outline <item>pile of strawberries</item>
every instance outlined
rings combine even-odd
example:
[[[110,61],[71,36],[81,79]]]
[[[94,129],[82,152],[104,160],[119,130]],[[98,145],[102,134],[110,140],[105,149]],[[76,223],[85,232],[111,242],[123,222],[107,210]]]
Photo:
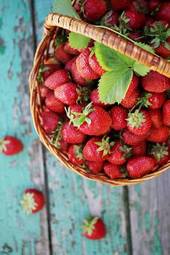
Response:
[[[40,121],[43,128],[52,143],[60,150],[67,155],[69,160],[73,165],[81,167],[94,174],[104,174],[111,179],[130,177],[128,178],[139,178],[154,171],[168,162],[170,149],[168,142],[170,131],[170,101],[168,93],[170,89],[170,79],[156,72],[150,71],[146,76],[141,77],[134,74],[132,80],[124,98],[120,104],[115,104],[111,105],[101,102],[97,87],[99,79],[105,72],[96,57],[92,52],[93,41],[90,42],[87,48],[83,49],[73,49],[67,40],[58,40],[54,49],[54,54],[45,59],[40,67],[37,79],[39,83],[39,92],[41,100],[41,110]],[[170,46],[168,42],[169,38],[165,35],[170,23],[170,3],[156,0],[147,1],[143,0],[138,1],[118,0],[107,1],[103,0],[76,1],[75,6],[82,18],[96,24],[102,24],[113,27],[126,35],[136,40],[146,41],[151,44],[159,55],[168,58],[170,57]],[[60,31],[60,38],[63,32],[64,31]],[[65,31],[67,36],[69,31]]]

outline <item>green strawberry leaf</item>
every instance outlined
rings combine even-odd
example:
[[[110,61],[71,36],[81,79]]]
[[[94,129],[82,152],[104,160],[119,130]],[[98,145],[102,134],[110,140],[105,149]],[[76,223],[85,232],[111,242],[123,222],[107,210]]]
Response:
[[[91,39],[87,37],[80,34],[74,33],[75,32],[70,32],[69,35],[69,43],[72,48],[77,49],[83,49],[87,47],[88,47],[88,45]]]
[[[135,62],[133,67],[134,73],[135,71],[138,75],[143,76],[144,76],[148,74],[150,70],[150,68],[144,65],[137,62]]]
[[[101,78],[99,82],[99,86],[98,88],[100,100],[105,103],[109,104],[120,103],[125,96],[126,93],[131,82],[133,76],[133,72],[132,70],[128,68],[118,72],[115,72],[115,70],[109,71],[111,72],[106,72]]]
[[[53,5],[53,12],[54,12],[64,15],[72,17],[79,19],[80,19],[79,15],[78,14],[73,7],[71,3],[71,0],[54,0]]]

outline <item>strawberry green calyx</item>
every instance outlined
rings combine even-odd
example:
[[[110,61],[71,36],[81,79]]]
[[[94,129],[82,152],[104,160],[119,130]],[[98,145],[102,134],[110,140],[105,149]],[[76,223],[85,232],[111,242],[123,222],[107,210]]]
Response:
[[[83,233],[88,233],[86,234],[91,235],[93,232],[95,228],[95,224],[96,224],[99,218],[97,217],[93,218],[91,218],[84,220],[83,229]]]
[[[137,103],[137,105],[141,108],[142,107],[146,107],[147,108],[152,105],[150,101],[149,103],[149,97],[150,99],[151,95],[150,93],[144,93],[144,95],[140,98],[139,99]]]
[[[90,101],[89,100],[90,90],[88,88],[84,87],[78,87],[77,91],[78,95],[77,103],[82,103]]]
[[[72,112],[70,108],[66,109],[65,109],[67,117],[69,118],[71,123],[76,127],[80,127],[85,121],[89,126],[91,124],[91,120],[92,119],[88,118],[88,116],[92,111],[93,113],[93,110],[92,103],[90,103],[84,108],[83,112],[79,113],[81,112]]]
[[[55,130],[53,135],[51,139],[52,145],[53,143],[56,147],[56,148],[60,149],[60,141],[62,137],[61,135],[62,125],[63,127],[63,122],[60,120],[57,125],[57,126],[56,130]]]
[[[27,214],[31,214],[33,210],[35,210],[37,208],[37,204],[34,199],[34,195],[30,193],[25,193],[23,196],[23,198],[21,202],[21,205],[23,209]]]
[[[84,148],[80,145],[76,145],[74,146],[75,152],[75,154],[77,158],[81,160],[82,159],[84,159],[82,151],[83,149]]]
[[[163,144],[156,143],[158,144],[154,145],[153,146],[151,150],[151,154],[159,161],[166,156],[168,156],[169,152],[168,154],[168,147],[165,143]]]
[[[132,147],[131,147],[127,145],[123,145],[121,146],[121,150],[124,154],[124,157],[127,158],[128,158],[132,156]]]
[[[127,17],[126,16],[124,12],[120,15],[119,20],[119,26],[115,25],[114,28],[115,30],[124,35],[128,36],[130,31],[131,31],[131,29],[128,24],[129,22],[129,18]]]
[[[111,142],[109,142],[110,138],[108,137],[106,137],[104,136],[101,141],[102,142],[96,142],[94,143],[100,147],[96,150],[100,152],[101,151],[103,152],[103,156],[105,156],[109,154],[110,154],[111,148],[114,144],[114,142],[109,143]]]
[[[6,150],[6,144],[7,146],[10,142],[3,139],[0,139],[0,153],[1,153]]]
[[[133,128],[140,128],[145,121],[145,117],[144,114],[137,109],[138,110],[136,110],[133,112],[128,114],[128,119],[127,117],[128,125],[131,126]]]

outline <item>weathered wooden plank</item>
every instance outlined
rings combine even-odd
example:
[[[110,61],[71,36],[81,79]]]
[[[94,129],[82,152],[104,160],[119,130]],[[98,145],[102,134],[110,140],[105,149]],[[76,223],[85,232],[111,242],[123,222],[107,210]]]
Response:
[[[15,135],[21,138],[25,147],[24,151],[20,155],[12,157],[6,157],[0,154],[0,198],[1,202],[0,209],[0,254],[10,254],[17,255],[21,254],[28,255],[40,254],[49,255],[49,244],[47,228],[46,210],[39,214],[27,216],[22,210],[20,206],[21,195],[25,188],[30,187],[37,187],[44,190],[44,175],[43,171],[41,146],[32,128],[29,106],[28,83],[28,75],[31,67],[33,54],[31,16],[29,6],[29,1],[25,0],[7,1],[0,0],[0,60],[0,126],[0,135],[11,134]]]
[[[140,185],[129,188],[130,200],[131,229],[132,231],[132,239],[133,255],[152,255],[150,254],[159,255],[169,255],[170,253],[170,204],[169,194],[170,186],[170,172],[167,172],[162,176],[158,178]]]
[[[46,153],[46,163],[48,174],[48,181],[50,200],[51,234],[52,238],[53,254],[67,255],[78,254],[87,255],[85,254],[95,255],[93,254],[104,255],[129,254],[128,249],[125,215],[124,201],[124,190],[121,188],[113,188],[85,180],[62,167],[53,157]],[[107,238],[101,241],[92,242],[87,240],[81,236],[81,226],[83,219],[90,214],[103,216],[107,226],[108,230]],[[38,39],[40,39],[44,17],[48,14],[52,1],[48,0],[42,2],[40,0],[35,1],[37,24],[36,22],[36,27],[38,35]]]

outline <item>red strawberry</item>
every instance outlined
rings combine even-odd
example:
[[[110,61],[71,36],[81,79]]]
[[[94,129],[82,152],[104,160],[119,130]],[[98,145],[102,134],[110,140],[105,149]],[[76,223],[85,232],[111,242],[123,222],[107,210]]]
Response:
[[[127,164],[127,169],[128,173],[131,178],[139,178],[153,171],[156,165],[156,161],[153,157],[147,156],[136,156],[136,157],[129,159],[128,163]]]
[[[81,75],[81,74],[78,70],[76,65],[76,61],[77,60],[73,61],[71,68],[71,73],[73,80],[77,83],[82,86],[87,86],[89,82],[88,80],[84,79]]]
[[[95,138],[91,138],[85,145],[83,149],[83,155],[86,160],[90,161],[94,161],[101,162],[105,160],[110,152],[110,147],[109,138],[107,137],[108,138],[103,137],[101,140],[101,138],[93,137]]]
[[[129,130],[129,131],[136,135],[143,135],[147,134],[151,127],[151,118],[149,112],[145,111],[147,110],[143,110],[139,111],[138,109],[133,112],[128,113],[127,126]]]
[[[68,72],[66,70],[62,69],[60,70],[58,70],[53,73],[45,80],[44,85],[50,89],[54,89],[63,84],[68,82],[69,80]]]
[[[45,100],[45,103],[46,107],[52,111],[59,113],[63,113],[64,111],[64,104],[60,101],[54,96],[53,92],[52,92],[48,94]]]
[[[136,90],[129,96],[126,95],[124,99],[121,101],[121,105],[126,108],[129,109],[135,106],[138,100],[140,94],[138,90]]]
[[[130,147],[126,145],[122,145],[118,140],[114,145],[110,152],[110,154],[107,159],[108,161],[114,165],[123,165],[126,161],[126,160],[131,154],[131,149]]]
[[[138,87],[139,82],[139,78],[135,75],[134,74],[131,82],[129,86],[125,96],[129,97],[133,95],[134,91],[136,91]]]
[[[78,71],[84,79],[89,80],[94,80],[99,78],[99,75],[93,71],[89,64],[89,57],[91,53],[89,48],[85,48],[87,49],[83,50],[77,58],[76,61],[76,66]]]
[[[76,59],[76,57],[73,58],[67,62],[65,66],[65,70],[69,71],[70,73],[72,70],[72,66]]]
[[[113,9],[117,11],[126,9],[127,8],[129,4],[129,0],[121,0],[123,1],[117,0],[111,0],[111,4]]]
[[[132,154],[136,156],[144,156],[146,153],[146,142],[144,141],[142,142],[141,142],[138,144],[132,146]]]
[[[153,127],[158,128],[160,128],[163,124],[161,111],[157,109],[153,110],[151,110],[150,113],[152,123]]]
[[[50,94],[51,94],[51,90],[46,87],[42,85],[40,86],[39,87],[40,92],[40,96],[43,100],[44,99]]]
[[[104,171],[107,176],[111,179],[116,179],[121,178],[123,177],[123,173],[121,171],[120,166],[108,163],[105,163],[104,167]]]
[[[169,131],[168,127],[164,126],[163,126],[159,128],[153,128],[152,127],[151,132],[147,139],[148,141],[158,143],[162,143],[167,141],[169,137]]]
[[[87,19],[91,21],[95,21],[100,19],[105,13],[107,10],[107,6],[105,0],[85,0],[84,3],[84,14],[86,18]]]
[[[117,131],[121,130],[122,129],[126,128],[127,124],[127,121],[126,121],[128,114],[127,115],[127,110],[125,109],[121,106],[114,106],[111,110],[110,114],[112,119],[112,128]]]
[[[168,146],[165,144],[164,143],[162,144],[156,143],[158,144],[153,145],[151,151],[151,155],[153,155],[153,157],[158,161],[156,162],[160,165],[165,165],[168,161],[170,159],[169,155]]]
[[[64,49],[65,45],[63,44],[59,45],[55,50],[55,55],[56,59],[62,63],[64,63],[64,64],[68,62],[72,57],[71,55],[66,52],[65,51]]]
[[[128,35],[132,40],[137,41],[141,41],[141,34],[138,32],[132,32]]]
[[[97,174],[102,171],[103,167],[103,162],[99,161],[86,161],[86,163],[88,167],[88,168],[93,174]]]
[[[61,66],[60,65],[56,60],[52,59],[48,59],[47,62],[48,60],[47,64],[44,64],[40,65],[40,67],[38,71],[37,80],[42,83],[45,79],[55,71],[59,70],[60,68],[61,70]]]
[[[98,136],[106,134],[110,129],[112,121],[108,112],[105,111],[102,107],[96,106],[92,107],[92,105],[91,103],[86,106],[81,114],[79,112],[78,114],[70,111],[68,109],[67,113],[68,119],[69,117],[74,126],[77,126],[81,132],[85,134],[90,135]]]
[[[84,134],[81,133],[78,129],[68,122],[67,122],[63,125],[61,133],[62,135],[63,140],[67,143],[75,144],[79,144],[83,142],[85,138]]]
[[[170,9],[170,2],[168,1],[161,3],[159,11],[157,14],[158,21],[159,20],[164,20],[168,22],[169,24],[170,22],[170,15],[169,17]]]
[[[4,138],[0,140],[0,153],[2,153],[7,156],[11,156],[19,153],[23,150],[23,145],[21,141],[21,140],[18,139],[12,136],[5,136]]]
[[[165,94],[163,93],[145,93],[144,96],[139,99],[138,104],[138,105],[142,106],[147,107],[150,109],[157,109],[161,108],[163,104],[165,101]]]
[[[163,106],[163,121],[164,125],[169,126],[170,128],[170,99],[166,101]]]
[[[100,65],[97,60],[96,56],[93,54],[92,56],[90,53],[89,58],[89,64],[92,70],[100,76],[102,76],[105,72]]]
[[[129,9],[125,11],[124,14],[128,21],[128,26],[133,30],[139,29],[143,27],[144,26],[146,17],[145,16],[143,13],[141,13],[134,9],[132,10],[133,9]]]
[[[166,46],[162,44],[157,48],[155,50],[156,54],[157,54],[163,57],[163,58],[167,58],[170,57],[170,50],[166,47],[164,47]],[[170,41],[170,37],[169,37],[166,42],[168,44],[169,44],[168,48],[169,46],[170,48]]]
[[[145,141],[148,135],[149,134],[146,134],[142,136],[141,135],[139,136],[132,133],[127,130],[126,129],[123,133],[122,137],[125,144],[131,145],[135,145],[140,144],[138,143]]]
[[[83,236],[84,236],[89,239],[94,240],[96,240],[104,238],[106,234],[106,228],[104,223],[102,219],[97,217],[94,217],[86,220],[84,220],[83,231]]]
[[[69,149],[68,150],[68,157],[71,163],[72,163],[76,165],[82,165],[84,162],[82,151],[82,146],[80,145],[70,145]]]
[[[72,48],[69,43],[70,42],[66,42],[64,46],[64,51],[68,54],[74,55],[78,55],[80,52],[76,49]]]
[[[160,1],[161,0],[150,0],[149,3],[149,9],[151,12],[155,10],[159,7]]]
[[[90,99],[93,104],[96,105],[100,106],[104,106],[105,104],[100,101],[99,96],[98,89],[94,89],[91,93],[90,95]]]
[[[58,115],[55,113],[51,111],[44,111],[44,113],[43,111],[41,115],[42,119],[42,125],[45,131],[49,134],[53,132],[57,127],[59,119]]]
[[[69,105],[76,104],[76,102],[78,98],[78,90],[76,84],[72,83],[73,82],[69,82],[67,83],[66,83],[56,88],[54,92],[55,97],[59,100],[65,104]]]
[[[59,142],[58,147],[60,150],[61,151],[67,153],[68,147],[69,146],[68,143],[66,143],[62,138]]]
[[[30,189],[26,189],[24,192],[22,201],[21,202],[22,207],[27,214],[33,214],[38,212],[43,209],[43,208],[45,204],[45,199],[43,193],[41,191],[31,188]]]
[[[118,21],[119,15],[118,13],[112,10],[108,11],[102,19],[101,21],[101,25],[104,25],[108,27],[113,27],[111,26],[117,25]]]
[[[170,82],[168,78],[154,71],[149,71],[151,72],[144,77],[143,76],[142,82],[143,88],[147,91],[157,93],[161,93],[169,89],[170,87]]]

